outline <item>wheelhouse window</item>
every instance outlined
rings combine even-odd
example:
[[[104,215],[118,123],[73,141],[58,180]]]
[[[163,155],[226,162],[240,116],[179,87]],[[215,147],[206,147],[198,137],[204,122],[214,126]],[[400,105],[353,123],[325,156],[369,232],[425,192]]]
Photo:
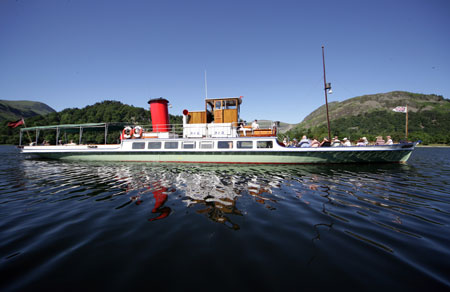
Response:
[[[203,141],[201,142],[200,143],[200,149],[212,149],[213,147],[213,142],[211,141]]]
[[[197,143],[193,142],[183,142],[182,147],[184,149],[195,149],[195,144]]]
[[[237,144],[237,148],[242,149],[252,149],[253,147],[253,142],[251,141],[238,141]]]
[[[271,141],[257,141],[257,148],[273,148],[273,142]]]
[[[165,149],[178,149],[178,142],[165,142]]]
[[[145,149],[145,142],[133,142],[132,145],[132,149]]]
[[[237,100],[228,100],[224,101],[225,107],[224,105],[225,109],[236,109],[237,106],[236,101]]]
[[[233,147],[233,142],[231,141],[218,141],[217,147],[220,149],[232,149]]]
[[[161,149],[161,142],[148,142],[147,148],[150,149]]]
[[[215,109],[218,110],[222,109],[222,101],[218,100],[220,101],[215,101]]]

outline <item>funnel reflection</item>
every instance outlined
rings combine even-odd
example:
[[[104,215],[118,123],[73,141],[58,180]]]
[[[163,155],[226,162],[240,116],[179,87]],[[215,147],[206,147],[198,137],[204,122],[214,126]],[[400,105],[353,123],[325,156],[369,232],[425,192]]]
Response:
[[[215,222],[222,224],[237,231],[240,227],[235,221],[236,216],[243,216],[243,212],[238,207],[238,198],[248,195],[254,198],[255,202],[265,205],[267,209],[272,210],[277,209],[272,206],[278,202],[272,194],[272,189],[280,187],[285,177],[271,174],[267,172],[255,171],[248,169],[241,169],[218,167],[205,167],[201,168],[195,167],[182,167],[164,166],[148,167],[148,165],[133,165],[119,168],[119,173],[115,176],[116,182],[130,197],[128,204],[132,202],[139,206],[144,200],[153,200],[151,213],[155,215],[147,220],[152,221],[167,218],[173,210],[165,204],[171,199],[171,194],[177,194],[187,208],[196,208],[196,213],[203,215]],[[110,170],[101,169],[98,174],[110,173]]]

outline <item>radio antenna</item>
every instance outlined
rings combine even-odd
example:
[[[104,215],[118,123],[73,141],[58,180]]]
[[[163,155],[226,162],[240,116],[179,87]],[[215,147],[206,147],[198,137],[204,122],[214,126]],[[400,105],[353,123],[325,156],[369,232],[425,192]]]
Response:
[[[205,77],[204,75],[205,81],[205,92],[206,100],[208,98],[207,87],[207,73],[205,68]]]

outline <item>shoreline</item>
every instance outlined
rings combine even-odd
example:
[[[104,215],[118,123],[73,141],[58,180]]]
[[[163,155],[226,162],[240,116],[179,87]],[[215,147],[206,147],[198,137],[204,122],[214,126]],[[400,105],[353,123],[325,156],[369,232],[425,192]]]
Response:
[[[428,145],[424,145],[418,144],[420,145],[416,145],[416,147],[431,148],[438,148],[436,147],[443,148],[450,148],[450,145],[442,144]]]

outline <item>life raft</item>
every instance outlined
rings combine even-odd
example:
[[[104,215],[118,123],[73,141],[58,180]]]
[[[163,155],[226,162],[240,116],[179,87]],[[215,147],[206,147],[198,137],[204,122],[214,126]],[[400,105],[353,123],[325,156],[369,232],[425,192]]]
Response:
[[[136,126],[133,130],[133,137],[136,138],[140,138],[142,136],[143,132],[143,131],[142,127],[138,126]]]

